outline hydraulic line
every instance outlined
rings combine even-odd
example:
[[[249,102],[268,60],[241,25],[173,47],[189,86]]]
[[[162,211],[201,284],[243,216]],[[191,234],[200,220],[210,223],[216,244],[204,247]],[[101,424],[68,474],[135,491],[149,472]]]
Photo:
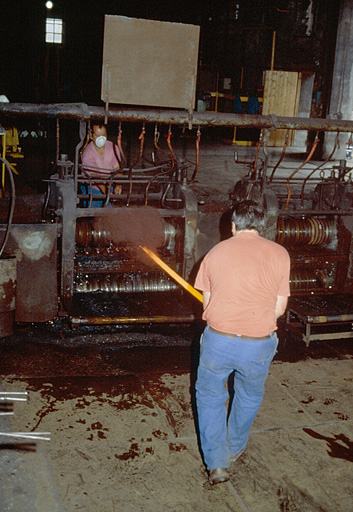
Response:
[[[339,133],[338,133],[331,153],[327,159],[318,166],[304,179],[303,184],[301,190],[301,207],[305,206],[304,205],[304,190],[307,182],[312,175],[318,170],[331,160],[336,150],[339,145]]]
[[[122,147],[122,133],[123,133],[121,125],[121,120],[119,123],[119,129],[117,139],[117,145],[120,153],[121,159],[121,165],[123,168],[125,164],[126,166],[127,161]]]
[[[289,140],[289,136],[290,130],[288,129],[285,136],[285,140],[282,152],[280,157],[271,174],[269,181],[270,184],[277,169],[281,163],[284,157],[288,144]]]
[[[255,158],[253,166],[252,177],[253,180],[256,180],[257,166],[258,157],[260,149],[263,145],[264,130],[261,130],[259,140],[256,151]],[[247,200],[250,199],[251,195],[254,185],[254,181],[249,184],[249,185],[246,197]]]
[[[143,123],[142,130],[140,136],[139,135],[140,145],[138,157],[136,161],[132,166],[131,164],[131,168],[135,168],[137,164],[141,161],[143,154],[145,138],[145,134],[146,132],[145,127],[145,123]]]
[[[148,195],[149,189],[153,181],[157,178],[164,175],[174,172],[174,168],[172,166],[169,170],[168,168],[167,170],[157,174],[152,177],[146,187],[145,192],[145,201],[144,206],[147,206],[148,202]]]
[[[177,168],[178,166],[177,160],[176,156],[172,147],[171,140],[172,136],[171,125],[169,125],[169,127],[167,139],[167,144],[170,151],[172,157],[173,167],[173,168]]]
[[[289,185],[290,180],[294,177],[294,176],[305,164],[309,162],[313,155],[315,151],[319,141],[318,132],[316,134],[315,140],[311,149],[305,161],[289,176],[286,183],[287,191],[287,198],[286,202],[285,209],[288,209],[289,204],[291,195],[291,191]]]
[[[198,127],[196,141],[196,161],[195,168],[194,170],[191,178],[191,182],[194,182],[198,170],[199,164],[200,143],[201,137],[201,130],[199,125]]]
[[[160,132],[158,130],[158,124],[155,125],[154,136],[154,146],[156,149],[156,150],[160,152],[168,158],[169,161],[170,159],[170,155],[169,155],[164,151],[160,148],[158,144],[160,136]]]

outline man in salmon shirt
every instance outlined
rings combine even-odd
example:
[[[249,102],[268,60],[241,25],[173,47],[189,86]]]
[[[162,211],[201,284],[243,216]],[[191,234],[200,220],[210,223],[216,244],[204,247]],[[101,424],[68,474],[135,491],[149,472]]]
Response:
[[[260,236],[265,226],[265,213],[263,207],[247,199],[236,204],[232,217],[232,237],[217,244],[204,258],[196,278],[195,287],[203,292],[203,319],[208,322],[201,338],[200,358],[196,386],[196,397],[201,447],[204,459],[209,475],[209,481],[212,485],[229,480],[229,462],[236,460],[244,450],[249,438],[250,428],[262,402],[268,370],[277,348],[277,318],[285,312],[290,291],[289,286],[290,258],[285,248]],[[229,397],[226,386],[229,376],[234,370],[234,396],[228,418],[226,404]]]
[[[93,179],[96,178],[109,178],[113,172],[120,167],[120,153],[118,147],[113,143],[107,139],[107,131],[105,125],[97,123],[92,125],[90,132],[90,137],[91,141],[84,150],[82,154],[82,167],[85,174]],[[92,186],[92,191],[94,195],[105,194],[107,190],[105,183],[98,183]],[[103,200],[94,200],[91,207],[99,207],[103,206]],[[121,194],[121,185],[115,185],[113,192],[116,194]]]

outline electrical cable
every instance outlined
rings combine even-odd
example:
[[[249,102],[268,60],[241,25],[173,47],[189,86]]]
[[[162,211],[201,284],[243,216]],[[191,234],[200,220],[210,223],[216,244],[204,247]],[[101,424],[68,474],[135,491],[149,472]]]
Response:
[[[314,173],[331,160],[336,150],[339,145],[339,133],[338,131],[336,138],[332,151],[328,158],[313,170],[310,172],[308,176],[304,179],[303,184],[301,190],[301,207],[303,207],[304,203],[304,191],[306,184],[308,180]]]

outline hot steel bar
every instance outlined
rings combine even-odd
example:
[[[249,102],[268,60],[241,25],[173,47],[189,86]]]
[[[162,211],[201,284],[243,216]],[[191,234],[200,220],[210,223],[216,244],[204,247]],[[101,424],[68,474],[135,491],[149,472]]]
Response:
[[[152,259],[164,270],[183,287],[190,293],[195,297],[202,303],[203,301],[203,295],[198,291],[194,287],[188,283],[179,275],[172,269],[163,261],[152,251],[146,247],[140,246],[143,251]]]
[[[353,132],[353,121],[348,120],[313,118],[283,117],[272,114],[268,115],[257,115],[205,112],[193,112],[193,114],[183,110],[176,110],[124,108],[111,108],[106,111],[103,107],[89,106],[83,103],[73,104],[44,104],[10,103],[0,103],[0,115],[30,115],[72,119],[87,121],[92,118],[108,118],[112,120],[135,122],[166,123],[176,125],[215,126],[237,126],[276,129],[312,130],[321,131],[344,132]]]

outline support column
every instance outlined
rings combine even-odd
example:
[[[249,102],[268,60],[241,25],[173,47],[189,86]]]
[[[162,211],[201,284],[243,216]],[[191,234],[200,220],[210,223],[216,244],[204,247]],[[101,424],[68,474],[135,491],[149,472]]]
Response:
[[[336,119],[353,120],[353,2],[350,0],[341,0],[341,4],[338,23],[335,57],[329,112],[327,116],[328,119]],[[323,158],[327,158],[331,154],[336,138],[336,133],[326,133],[324,142],[323,153]],[[340,149],[337,148],[334,157],[335,160],[346,159],[346,142],[350,139],[350,134],[340,134]]]

